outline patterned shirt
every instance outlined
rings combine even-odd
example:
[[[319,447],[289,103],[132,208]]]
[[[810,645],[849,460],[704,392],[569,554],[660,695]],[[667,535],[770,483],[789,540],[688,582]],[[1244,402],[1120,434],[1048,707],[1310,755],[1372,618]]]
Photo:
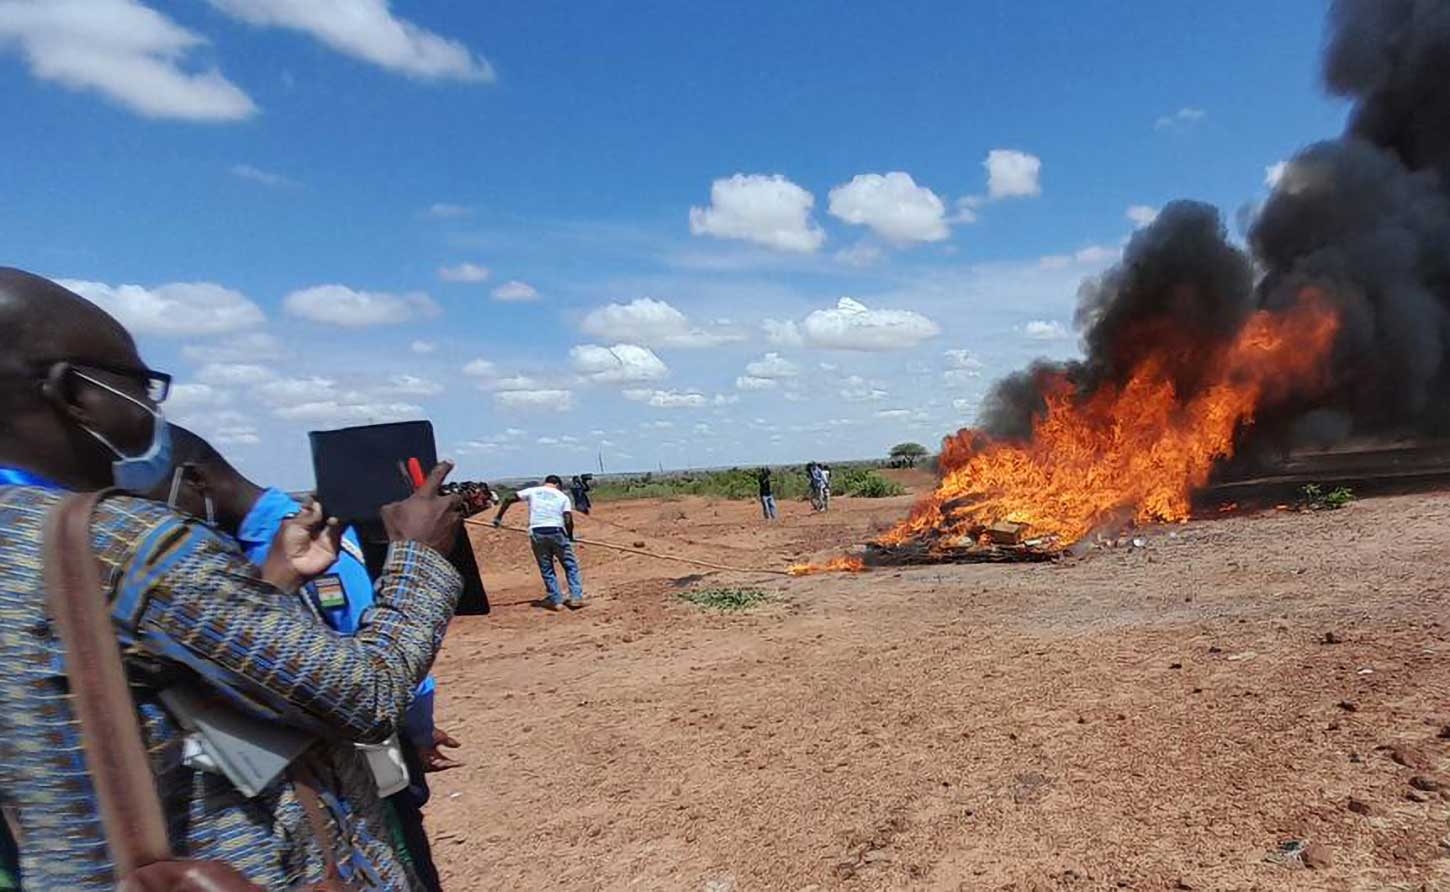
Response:
[[[366,612],[374,604],[374,591],[360,543],[354,529],[348,526],[343,535],[341,556],[329,570],[303,588],[327,626],[345,635],[355,635]],[[281,490],[270,488],[264,491],[241,522],[235,537],[242,552],[257,567],[263,566],[276,533],[286,519],[302,510],[302,505]],[[430,674],[419,686],[404,720],[406,735],[417,748],[424,749],[433,746],[433,708],[436,684]]]
[[[444,557],[417,543],[394,544],[378,585],[377,600],[354,637],[342,637],[315,621],[298,599],[280,595],[237,550],[236,544],[154,502],[119,495],[103,501],[92,524],[92,543],[132,679],[132,688],[174,849],[181,857],[226,860],[264,888],[281,891],[322,878],[322,859],[285,775],[252,799],[245,799],[223,776],[192,769],[182,761],[182,732],[160,705],[157,692],[176,683],[200,683],[252,716],[303,728],[328,741],[314,750],[314,766],[325,793],[344,876],[378,889],[407,889],[414,881],[393,852],[370,772],[350,741],[378,742],[390,736],[438,649],[461,588],[461,578]],[[41,535],[45,518],[62,494],[32,486],[0,486],[0,726],[0,804],[17,819],[23,885],[28,892],[112,890],[115,880],[67,691],[63,650],[46,616]]]

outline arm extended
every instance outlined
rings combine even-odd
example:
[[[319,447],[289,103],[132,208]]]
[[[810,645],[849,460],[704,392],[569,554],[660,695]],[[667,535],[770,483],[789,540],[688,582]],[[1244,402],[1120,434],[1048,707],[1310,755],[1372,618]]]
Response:
[[[438,650],[461,589],[461,577],[441,554],[416,542],[393,543],[378,584],[376,602],[353,637],[342,636],[318,623],[292,599],[265,582],[231,542],[158,506],[116,498],[99,509],[128,511],[142,525],[132,540],[137,543],[117,568],[113,614],[125,643],[149,655],[190,668],[211,688],[245,711],[331,737],[371,742],[385,739],[395,730]],[[98,542],[97,554],[115,553],[116,541]]]

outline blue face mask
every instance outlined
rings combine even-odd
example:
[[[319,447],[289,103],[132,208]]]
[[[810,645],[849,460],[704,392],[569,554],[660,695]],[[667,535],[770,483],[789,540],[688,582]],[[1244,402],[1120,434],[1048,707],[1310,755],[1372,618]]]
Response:
[[[161,411],[103,382],[77,371],[77,376],[138,406],[153,417],[152,442],[147,450],[136,456],[127,456],[100,433],[87,427],[83,428],[115,454],[117,458],[112,464],[114,486],[138,493],[149,492],[166,480],[172,469],[172,446],[170,426]]]

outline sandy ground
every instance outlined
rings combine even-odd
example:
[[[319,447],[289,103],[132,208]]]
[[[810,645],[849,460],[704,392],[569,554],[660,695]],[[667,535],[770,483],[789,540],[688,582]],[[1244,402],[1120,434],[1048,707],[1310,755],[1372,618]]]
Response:
[[[1102,550],[1059,565],[938,567],[789,579],[715,573],[696,583],[689,567],[583,548],[590,608],[557,616],[527,605],[541,590],[521,535],[475,530],[495,613],[456,621],[438,666],[440,722],[464,741],[465,768],[434,776],[429,820],[448,889],[802,890],[807,889],[1450,889],[1450,755],[1450,562],[1450,493],[1365,500],[1335,513],[1266,512],[1146,531],[1146,547]],[[603,504],[580,534],[744,565],[776,568],[864,540],[908,508],[905,499],[840,501],[828,516],[789,503],[779,525],[763,526],[753,504],[696,500]],[[745,615],[714,615],[677,598],[681,585],[759,583],[778,599]],[[1310,868],[1265,859],[1287,840],[1311,843]]]

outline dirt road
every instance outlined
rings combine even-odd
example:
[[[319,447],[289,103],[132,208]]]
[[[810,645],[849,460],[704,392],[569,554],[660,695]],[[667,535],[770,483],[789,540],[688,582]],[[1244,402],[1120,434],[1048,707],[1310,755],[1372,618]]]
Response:
[[[871,889],[1450,889],[1450,711],[1450,493],[1363,501],[1338,512],[1231,517],[1148,531],[1145,548],[1099,551],[1063,565],[938,567],[785,580],[716,574],[696,583],[677,565],[586,549],[582,557],[593,604],[581,614],[550,614],[526,605],[540,590],[521,535],[475,530],[496,612],[457,620],[438,666],[440,723],[464,740],[467,767],[434,777],[430,824],[449,889],[732,890]],[[752,504],[696,501],[602,504],[580,533],[736,563],[777,567],[863,540],[907,510],[909,500],[841,501],[829,516],[785,504],[781,524],[765,527]],[[778,595],[769,606],[740,616],[707,613],[675,597],[681,586],[757,583]],[[1288,840],[1311,844],[1309,868],[1265,859]]]

